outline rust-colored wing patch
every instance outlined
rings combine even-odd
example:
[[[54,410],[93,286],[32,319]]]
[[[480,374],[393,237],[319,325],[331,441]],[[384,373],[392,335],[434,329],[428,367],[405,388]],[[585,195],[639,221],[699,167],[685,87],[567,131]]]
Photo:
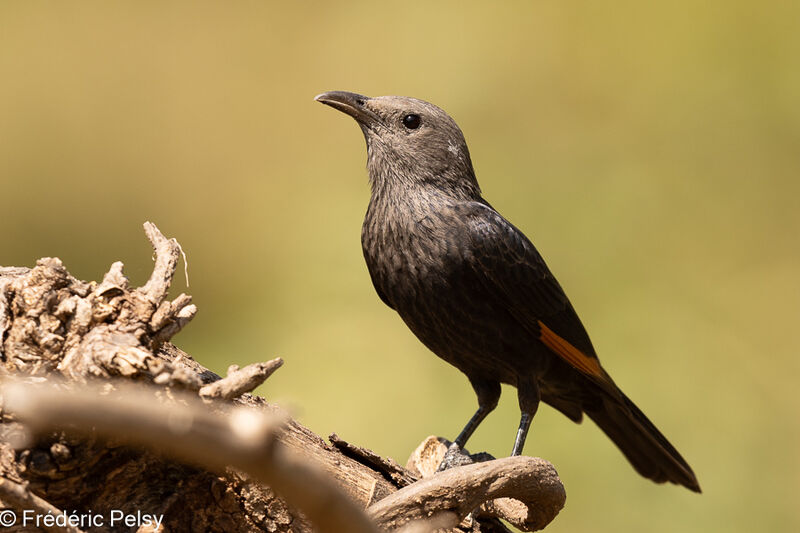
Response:
[[[541,321],[541,320],[537,321],[540,328],[540,340],[551,350],[558,355],[572,366],[585,374],[603,380],[607,380],[607,376],[605,372],[600,366],[599,362],[595,357],[591,357],[586,355],[566,340],[559,336],[550,329]]]

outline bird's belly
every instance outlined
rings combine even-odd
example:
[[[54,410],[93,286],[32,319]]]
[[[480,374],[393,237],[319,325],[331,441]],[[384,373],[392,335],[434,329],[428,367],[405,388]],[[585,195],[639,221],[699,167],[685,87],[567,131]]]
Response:
[[[516,385],[517,376],[541,375],[550,358],[536,334],[521,324],[502,303],[503,299],[491,294],[479,278],[465,248],[453,244],[457,236],[449,235],[434,239],[408,229],[402,233],[405,240],[398,244],[395,231],[389,234],[385,228],[380,232],[364,232],[363,239],[365,258],[375,287],[382,299],[395,309],[410,329],[431,351],[472,378],[482,378]]]
[[[413,332],[431,351],[469,376],[493,380],[515,385],[519,375],[539,375],[546,363],[547,355],[540,352],[542,347],[536,338],[524,328],[504,309],[493,308],[488,302],[465,291],[440,290],[428,292],[421,287],[413,300],[397,308],[398,313]]]

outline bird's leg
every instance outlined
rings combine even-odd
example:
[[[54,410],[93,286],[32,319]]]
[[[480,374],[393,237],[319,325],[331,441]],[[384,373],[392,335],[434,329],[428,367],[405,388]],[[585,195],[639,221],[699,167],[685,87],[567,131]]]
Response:
[[[521,455],[530,425],[533,417],[530,413],[522,412],[521,415],[520,422],[518,430],[511,455],[516,456]]]
[[[499,382],[486,381],[470,378],[470,382],[477,395],[479,407],[463,429],[459,434],[454,442],[459,448],[463,448],[468,440],[486,416],[496,408],[501,394],[501,388]]]
[[[470,381],[478,397],[479,406],[477,410],[449,448],[436,471],[442,471],[451,467],[472,462],[472,459],[464,454],[463,449],[467,441],[487,415],[496,408],[501,394],[501,388],[499,382],[484,381],[470,378]]]
[[[519,380],[517,384],[518,393],[518,397],[521,413],[520,422],[518,430],[511,455],[516,456],[521,455],[530,426],[539,404],[540,400],[540,394],[537,381],[535,377],[531,379]]]
[[[471,436],[480,424],[495,407],[495,406],[480,405],[477,410],[456,438],[453,444],[463,449],[467,441]]]

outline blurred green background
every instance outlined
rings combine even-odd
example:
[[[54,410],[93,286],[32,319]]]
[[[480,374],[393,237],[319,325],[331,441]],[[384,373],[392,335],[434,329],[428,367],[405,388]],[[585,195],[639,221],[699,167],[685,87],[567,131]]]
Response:
[[[537,415],[526,451],[553,461],[568,487],[567,507],[547,531],[800,531],[800,361],[795,331],[800,317],[800,5],[796,2],[680,2],[370,2],[328,3],[286,2],[0,2],[0,264],[26,266],[42,256],[59,256],[80,279],[100,279],[113,260],[122,260],[133,282],[144,282],[153,262],[140,224],[149,219],[180,241],[189,257],[190,291],[201,312],[175,343],[215,370],[281,355],[287,364],[260,391],[323,436],[331,432],[402,462],[427,434],[455,436],[476,405],[466,378],[428,352],[374,293],[361,255],[359,233],[368,198],[364,141],[353,120],[311,101],[315,94],[330,89],[417,96],[442,106],[458,121],[465,133],[486,198],[534,240],[578,308],[608,371],[677,446],[697,471],[704,495],[643,481],[591,421],[578,427],[546,406]],[[499,409],[479,428],[469,448],[508,455],[519,419],[514,391],[506,388]],[[181,276],[174,291],[187,290]]]

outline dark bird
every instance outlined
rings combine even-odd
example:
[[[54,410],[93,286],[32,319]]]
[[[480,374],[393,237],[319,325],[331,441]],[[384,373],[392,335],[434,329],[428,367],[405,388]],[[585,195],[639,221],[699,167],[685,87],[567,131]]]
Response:
[[[503,382],[517,388],[521,419],[511,455],[521,454],[527,433],[541,399],[577,423],[585,412],[607,434],[641,475],[659,483],[668,481],[701,492],[696,477],[687,462],[631,400],[626,397],[601,366],[588,335],[567,296],[529,239],[482,198],[463,134],[453,119],[438,107],[418,99],[397,96],[369,97],[337,90],[318,95],[315,99],[355,118],[366,139],[371,196],[362,230],[363,251],[374,287],[382,301],[397,312],[411,330],[431,351],[463,372],[476,392],[479,407],[454,442],[461,448],[498,402]]]

